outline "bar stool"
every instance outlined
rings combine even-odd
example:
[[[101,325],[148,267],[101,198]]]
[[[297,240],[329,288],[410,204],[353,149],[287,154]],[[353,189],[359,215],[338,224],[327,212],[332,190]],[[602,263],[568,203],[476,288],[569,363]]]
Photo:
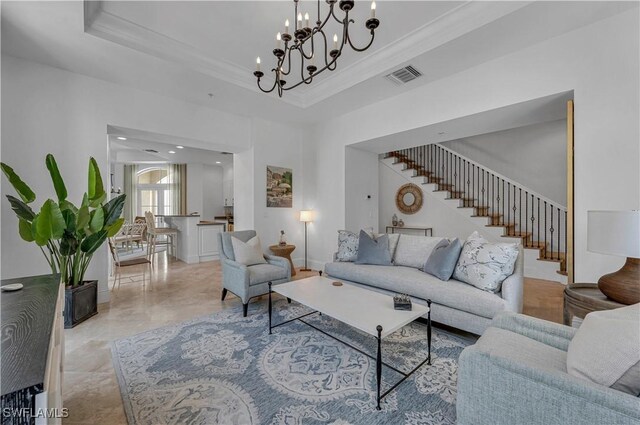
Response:
[[[156,252],[156,244],[164,244],[171,248],[171,252],[176,259],[178,258],[177,253],[178,249],[177,242],[178,229],[167,227],[156,227],[156,219],[153,213],[148,210],[145,214],[147,229],[148,255],[151,258]],[[158,236],[166,236],[168,240],[159,242],[157,240]]]

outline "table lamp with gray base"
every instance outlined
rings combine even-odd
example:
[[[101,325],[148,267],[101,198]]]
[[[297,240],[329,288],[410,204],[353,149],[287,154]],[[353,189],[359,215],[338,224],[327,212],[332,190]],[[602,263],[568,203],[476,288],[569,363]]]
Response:
[[[602,293],[612,300],[625,304],[634,304],[640,302],[640,210],[631,211],[588,211],[588,232],[587,249],[591,252],[628,257],[622,268],[615,272],[604,275],[598,280],[598,287]]]
[[[312,210],[300,210],[300,222],[304,222],[305,230],[305,255],[304,268],[299,269],[302,271],[312,271],[307,265],[307,227],[308,223],[313,221],[313,215],[314,215]]]

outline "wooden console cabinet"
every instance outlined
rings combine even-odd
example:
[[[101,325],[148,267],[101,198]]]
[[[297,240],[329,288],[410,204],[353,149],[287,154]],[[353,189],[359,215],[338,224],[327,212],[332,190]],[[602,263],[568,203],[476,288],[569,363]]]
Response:
[[[64,346],[64,288],[59,282],[59,275],[44,275],[16,279],[2,280],[2,284],[23,283],[24,289],[14,292],[6,292],[2,293],[1,330],[3,337],[1,351],[1,399],[2,409],[1,424],[31,425],[61,424],[66,412],[63,408],[62,389]]]

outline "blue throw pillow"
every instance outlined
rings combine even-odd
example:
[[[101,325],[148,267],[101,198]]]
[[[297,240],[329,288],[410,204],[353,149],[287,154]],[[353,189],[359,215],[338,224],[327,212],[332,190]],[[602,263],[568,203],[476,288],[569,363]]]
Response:
[[[388,235],[382,235],[375,239],[374,239],[361,229],[359,236],[359,241],[357,257],[355,264],[362,264],[379,265],[392,266],[391,255],[389,248],[389,242]]]
[[[423,268],[424,272],[428,273],[444,281],[448,281],[453,274],[459,257],[463,247],[462,243],[457,238],[450,242],[446,239],[444,239],[437,244],[428,258]]]

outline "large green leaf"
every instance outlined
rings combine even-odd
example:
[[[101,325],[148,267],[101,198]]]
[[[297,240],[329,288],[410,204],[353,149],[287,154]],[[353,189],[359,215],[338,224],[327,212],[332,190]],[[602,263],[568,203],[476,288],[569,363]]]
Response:
[[[45,161],[47,169],[48,169],[58,198],[58,201],[61,202],[65,200],[67,196],[67,190],[63,180],[61,176],[55,159],[52,154],[48,154]]]
[[[71,210],[76,216],[78,213],[78,208],[72,203],[67,200],[64,200],[59,202],[59,206],[62,211],[69,210]]]
[[[105,213],[105,227],[111,226],[120,216],[122,212],[124,205],[126,194],[122,194],[115,198],[112,199],[103,206]]]
[[[29,205],[18,199],[10,195],[7,195],[7,198],[9,201],[13,210],[18,217],[30,222],[31,222],[36,215]]]
[[[49,199],[43,204],[37,220],[36,231],[37,239],[43,240],[46,239],[60,239],[63,235],[65,227],[65,221],[58,205],[53,200]]]
[[[74,235],[67,231],[66,231],[60,242],[60,253],[64,256],[70,256],[74,255],[77,251],[79,244],[78,240],[74,236]]]
[[[103,208],[99,208],[91,212],[90,228],[93,233],[96,233],[103,229],[104,225],[104,212]]]
[[[105,241],[107,237],[107,233],[106,229],[101,231],[93,234],[89,236],[83,240],[80,247],[82,251],[88,254],[94,253]]]
[[[35,240],[34,237],[31,223],[21,218],[19,218],[19,234],[24,241],[28,242],[32,242]]]
[[[73,211],[68,209],[66,209],[61,211],[65,222],[65,231],[72,233],[70,234],[74,234],[76,230],[76,224],[77,218]]]
[[[43,237],[42,236],[38,234],[37,229],[39,218],[38,214],[32,221],[32,232],[35,241],[38,246],[45,246],[49,240],[49,238]]]
[[[88,195],[89,201],[94,201],[104,196],[105,193],[100,171],[96,161],[92,156],[89,161],[88,184]]]
[[[108,232],[107,236],[111,238],[112,237],[113,237],[119,232],[122,227],[124,223],[124,218],[119,218],[110,226],[104,228],[108,231]]]
[[[87,205],[83,205],[78,209],[76,228],[78,230],[83,230],[89,225],[90,219],[90,214],[89,209]]]
[[[2,170],[8,179],[10,183],[16,191],[22,200],[26,203],[31,203],[36,200],[36,195],[31,189],[14,171],[11,167],[4,163],[0,163]]]
[[[106,192],[103,192],[103,194],[97,198],[89,201],[89,206],[93,208],[101,208],[102,206],[102,204],[106,198],[107,194]]]

